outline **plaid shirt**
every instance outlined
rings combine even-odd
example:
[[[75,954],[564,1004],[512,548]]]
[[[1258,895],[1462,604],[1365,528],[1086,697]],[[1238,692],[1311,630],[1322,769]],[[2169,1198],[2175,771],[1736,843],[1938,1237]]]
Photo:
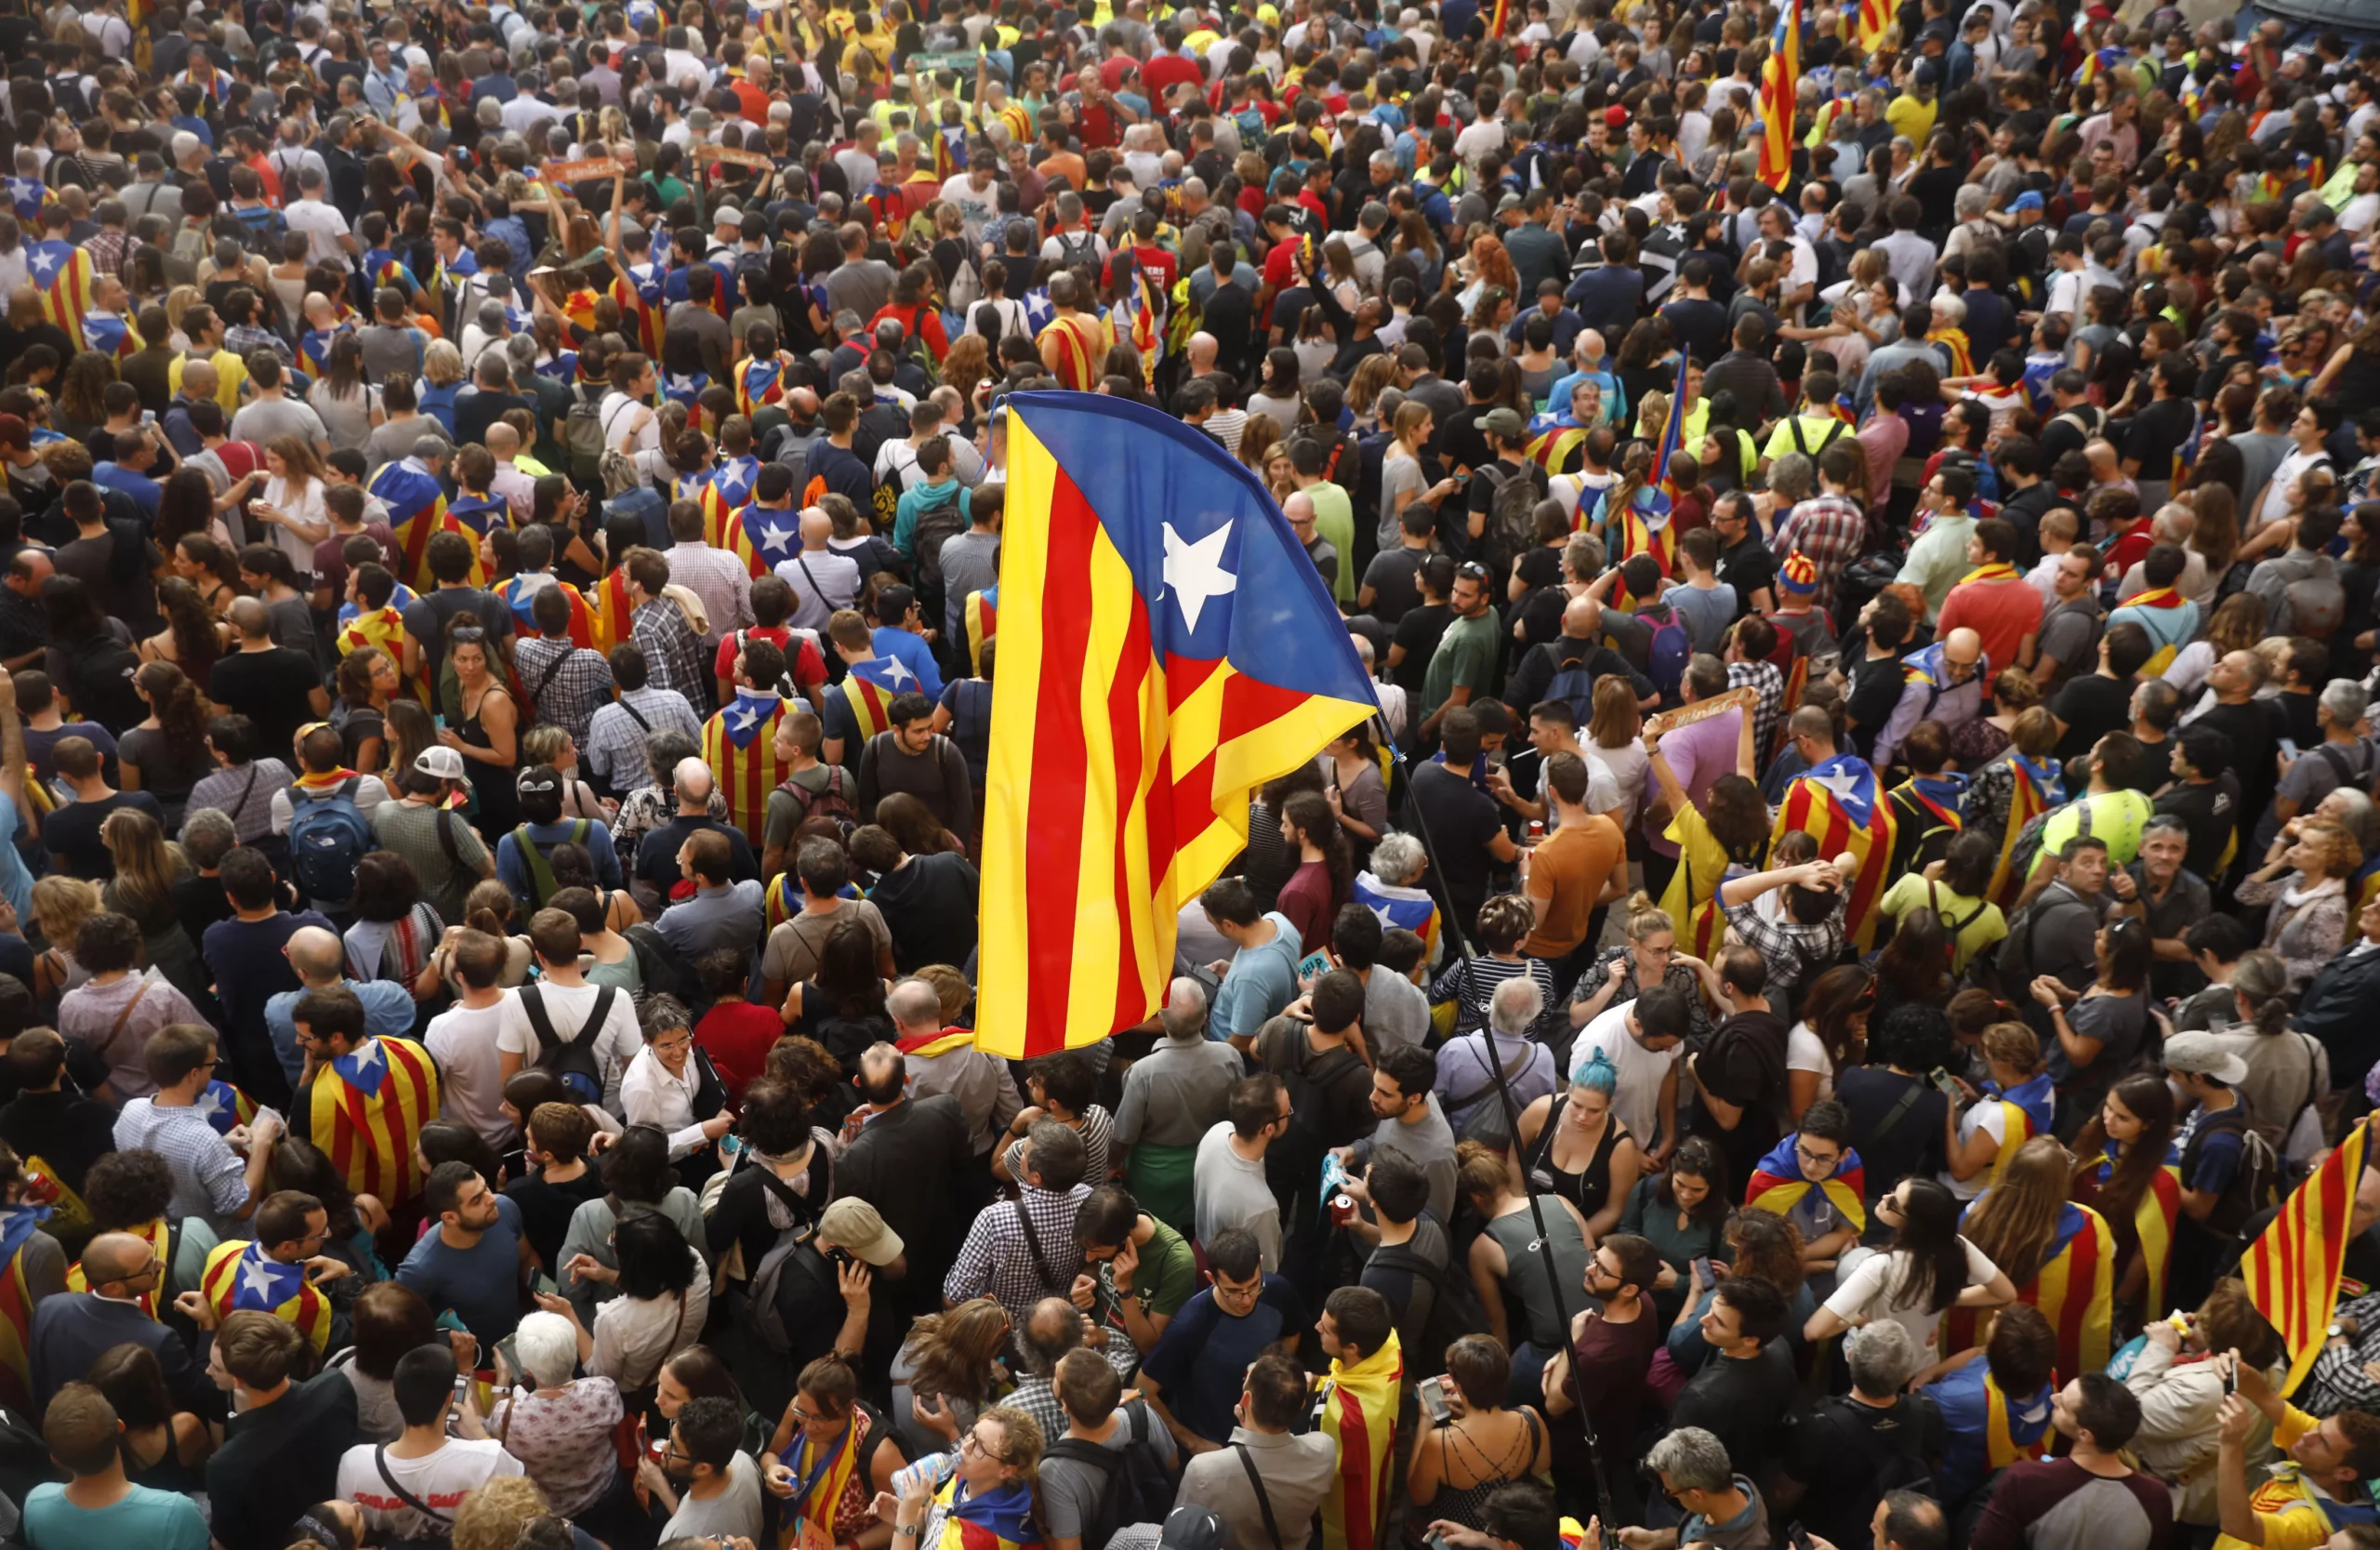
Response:
[[[564,727],[576,746],[583,749],[588,744],[591,721],[599,709],[609,703],[614,682],[606,657],[595,651],[575,646],[569,637],[554,638],[536,636],[519,640],[515,651],[515,665],[520,682],[532,699],[540,721]]]
[[[987,1294],[1000,1303],[1019,1327],[1027,1321],[1035,1305],[1047,1296],[1065,1296],[1085,1262],[1074,1232],[1075,1216],[1091,1189],[1082,1184],[1061,1195],[1028,1184],[1019,1187],[1023,1211],[1030,1219],[1041,1263],[1048,1265],[1051,1279],[1046,1284],[1025,1231],[1017,1202],[998,1200],[979,1212],[945,1278],[945,1296],[954,1304]]]
[[[118,275],[130,241],[126,232],[119,230],[103,229],[84,245],[84,250],[90,255],[95,273],[100,275]]]
[[[1797,503],[1778,527],[1771,550],[1780,560],[1797,550],[1810,558],[1816,568],[1816,606],[1831,614],[1840,571],[1858,555],[1865,536],[1865,518],[1859,505],[1844,497],[1823,495]]]
[[[674,691],[650,687],[622,692],[617,703],[598,707],[591,718],[582,752],[584,767],[616,794],[650,778],[646,739],[649,733],[668,729],[685,732],[699,746],[703,724],[682,696]]]
[[[647,658],[650,687],[673,690],[682,696],[698,718],[710,712],[715,691],[707,670],[709,664],[701,639],[694,632],[677,603],[664,597],[648,603],[636,610],[633,616],[633,638]]]
[[[1765,766],[1778,724],[1783,714],[1784,678],[1775,663],[1763,660],[1726,663],[1727,682],[1730,689],[1750,686],[1756,691],[1753,725],[1755,764]]]
[[[295,365],[295,353],[288,342],[271,329],[246,325],[237,325],[227,329],[223,348],[244,358],[259,349],[271,351],[281,358],[285,364]]]
[[[1766,967],[1768,987],[1774,990],[1790,990],[1839,956],[1845,942],[1844,918],[1848,896],[1848,888],[1836,890],[1833,906],[1827,919],[1815,925],[1803,925],[1782,911],[1775,921],[1761,915],[1754,901],[1739,905],[1722,905],[1729,924],[1739,937],[1760,952]]]

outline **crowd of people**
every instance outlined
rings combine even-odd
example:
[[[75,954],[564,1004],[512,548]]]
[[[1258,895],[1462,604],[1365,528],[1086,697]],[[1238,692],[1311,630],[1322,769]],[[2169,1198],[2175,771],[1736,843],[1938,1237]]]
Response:
[[[2355,1187],[2337,1318],[2307,1369],[2239,1276],[2241,1254],[2379,1097],[2380,42],[2039,0],[1758,7],[1737,0],[884,0],[715,6],[0,0],[8,165],[0,271],[0,1542],[37,1549],[1382,1550],[2380,1550],[2380,1174]],[[1380,713],[1248,796],[1245,851],[1185,908],[1162,1012],[1092,1046],[1013,1063],[978,1045],[973,1005],[1012,392],[1124,396],[1194,427],[1275,497],[1375,679]]]

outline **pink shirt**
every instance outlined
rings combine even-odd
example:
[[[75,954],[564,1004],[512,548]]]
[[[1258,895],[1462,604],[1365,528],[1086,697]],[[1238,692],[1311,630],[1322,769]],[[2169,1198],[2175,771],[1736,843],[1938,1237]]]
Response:
[[[1718,777],[1735,772],[1743,711],[1732,709],[1661,736],[1658,748],[1690,801],[1699,808]],[[1657,823],[1647,820],[1646,841],[1664,855],[1677,855],[1678,845],[1661,837],[1660,831],[1668,827],[1667,818]]]

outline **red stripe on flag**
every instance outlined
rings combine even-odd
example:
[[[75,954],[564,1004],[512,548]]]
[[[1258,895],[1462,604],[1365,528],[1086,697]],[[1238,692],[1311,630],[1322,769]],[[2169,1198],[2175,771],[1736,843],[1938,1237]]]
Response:
[[[1038,688],[1024,869],[1030,896],[1071,900],[1078,895],[1084,799],[1089,775],[1080,665],[1087,659],[1092,616],[1091,552],[1102,532],[1097,515],[1064,470],[1054,468],[1040,623],[1044,666]],[[1072,910],[1051,911],[1035,921],[1028,947],[1026,1028],[1034,1030],[1066,1028],[1076,921]]]
[[[1116,843],[1113,874],[1118,947],[1113,1027],[1121,1029],[1142,1021],[1146,1012],[1130,901],[1157,881],[1135,881],[1127,871],[1130,829],[1137,826],[1153,832],[1154,823],[1136,823],[1131,807],[1150,751],[1144,745],[1144,719],[1140,703],[1152,666],[1152,646],[1145,606],[1137,596],[1130,600],[1127,631],[1108,697],[1109,732],[1115,764]],[[1170,836],[1148,832],[1147,856],[1171,855]],[[1064,1024],[1049,1025],[1051,1037],[1063,1039]]]
[[[1342,1389],[1334,1392],[1341,1410],[1339,1434],[1342,1534],[1346,1550],[1371,1550],[1375,1537],[1371,1519],[1372,1490],[1371,1459],[1367,1419],[1359,1398]]]

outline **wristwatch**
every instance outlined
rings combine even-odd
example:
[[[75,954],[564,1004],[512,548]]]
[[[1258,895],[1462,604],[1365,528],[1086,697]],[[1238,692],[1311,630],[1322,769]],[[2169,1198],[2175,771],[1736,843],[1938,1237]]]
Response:
[[[2343,1325],[2334,1321],[2326,1326],[2326,1336],[2331,1339],[2338,1339],[2345,1338],[2347,1332]]]

